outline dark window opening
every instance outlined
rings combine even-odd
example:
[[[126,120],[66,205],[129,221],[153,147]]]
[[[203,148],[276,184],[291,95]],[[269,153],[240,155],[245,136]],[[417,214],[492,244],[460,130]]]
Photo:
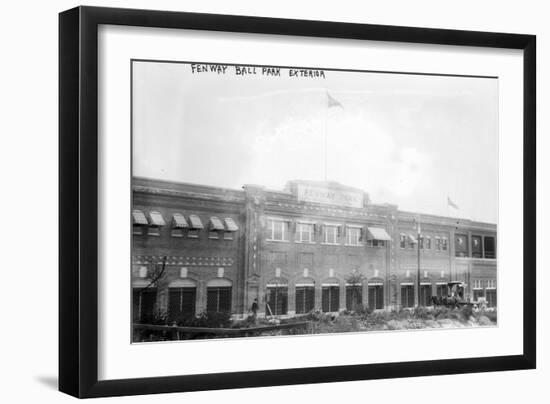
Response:
[[[305,286],[303,287],[296,287],[296,314],[302,314],[307,313],[313,310],[314,308],[315,294],[313,286]]]
[[[401,303],[402,307],[406,308],[410,308],[414,307],[414,299],[415,301],[414,293],[414,289],[413,285],[402,285],[401,288]]]
[[[229,285],[228,287],[207,287],[207,312],[231,312],[231,299],[232,289]]]
[[[482,258],[482,240],[481,236],[472,236],[472,257],[475,258]]]
[[[446,285],[437,285],[436,288],[436,293],[438,298],[448,297],[448,286]]]
[[[362,306],[362,285],[351,285],[346,287],[346,309],[352,311],[359,310]]]
[[[195,313],[196,291],[196,287],[185,287],[181,288],[169,288],[169,299],[168,312],[170,321],[180,321],[184,319],[194,317]]]
[[[497,293],[496,289],[488,289],[486,290],[486,294],[487,306],[490,307],[497,307]]]
[[[369,308],[374,309],[383,309],[384,306],[383,301],[383,285],[368,285],[368,304]]]
[[[334,312],[339,311],[339,286],[323,286],[322,289],[322,312]]]
[[[495,237],[485,237],[484,240],[484,248],[485,254],[484,258],[491,259],[495,259],[496,257]]]
[[[157,288],[148,288],[144,289],[140,288],[135,288],[133,291],[133,321],[136,323],[151,324],[154,320],[154,312],[157,296]]]
[[[431,285],[420,285],[420,305],[423,306],[429,306],[431,305],[432,289]]]
[[[266,314],[273,315],[284,315],[287,313],[288,293],[288,288],[285,286],[267,287],[266,292]]]

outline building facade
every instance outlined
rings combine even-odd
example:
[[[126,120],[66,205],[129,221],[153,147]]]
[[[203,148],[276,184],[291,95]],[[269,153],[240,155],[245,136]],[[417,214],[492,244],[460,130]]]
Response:
[[[432,296],[446,296],[448,281],[462,281],[466,285],[464,298],[474,302],[485,301],[488,306],[497,307],[497,254],[496,225],[461,219],[405,212],[390,204],[373,204],[364,191],[332,182],[290,181],[281,192],[254,185],[245,185],[242,190],[235,190],[138,178],[133,179],[133,221],[132,270],[134,322],[145,321],[154,313],[162,313],[172,320],[205,312],[228,312],[237,317],[246,316],[256,298],[259,315],[290,316],[316,310],[331,312],[355,309],[360,306],[378,309],[414,307],[418,298],[421,305],[430,305]]]

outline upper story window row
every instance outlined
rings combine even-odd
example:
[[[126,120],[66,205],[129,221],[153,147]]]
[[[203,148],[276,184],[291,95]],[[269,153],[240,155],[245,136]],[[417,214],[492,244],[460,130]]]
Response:
[[[404,249],[408,248],[413,249],[419,248],[422,250],[434,250],[437,252],[448,251],[448,237],[432,236],[421,234],[415,237],[411,234],[400,233],[400,248]]]
[[[455,234],[455,255],[458,257],[466,257],[490,259],[496,259],[496,237],[492,236],[476,235],[475,234],[470,237],[466,234]]]
[[[191,214],[187,216],[179,212],[172,213],[171,228],[171,236],[176,237],[199,238],[201,231],[207,231],[210,239],[218,239],[222,237],[228,240],[233,239],[233,234],[240,229],[233,218],[229,217],[221,219],[216,216],[208,217],[206,227],[200,216],[195,214]],[[136,236],[145,234],[153,236],[159,236],[161,228],[167,226],[167,222],[162,214],[158,211],[151,211],[147,212],[137,209],[132,210],[133,228],[133,232]]]
[[[275,218],[268,218],[266,228],[266,240],[273,241],[290,242],[292,233],[294,242],[299,243],[319,243],[327,245],[334,245],[361,246],[366,245],[383,247],[387,241],[391,240],[385,229],[376,227],[366,227],[354,224],[320,223],[308,221],[301,221],[293,222],[290,220]]]

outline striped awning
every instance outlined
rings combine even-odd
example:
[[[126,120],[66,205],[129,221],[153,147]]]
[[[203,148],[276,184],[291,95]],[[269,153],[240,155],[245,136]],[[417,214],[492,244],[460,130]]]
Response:
[[[190,222],[190,227],[194,229],[203,229],[204,227],[201,220],[199,216],[195,215],[191,215],[189,216]]]
[[[231,218],[226,218],[224,219],[227,231],[232,231],[230,232],[238,231],[239,229],[237,225],[233,219]]]
[[[173,216],[173,224],[174,228],[188,228],[189,226],[186,219],[185,218],[181,213],[174,213]]]
[[[154,226],[163,226],[166,224],[164,219],[161,213],[157,211],[151,211],[150,213],[151,225]]]
[[[368,239],[386,241],[391,241],[391,238],[384,228],[373,227],[369,227],[367,228],[368,232]]]
[[[135,209],[134,209],[132,213],[133,221],[134,224],[141,225],[148,225],[148,222],[146,217],[143,211]]]
[[[225,229],[220,219],[219,218],[214,216],[215,217],[210,217],[210,228],[213,230],[221,231]]]

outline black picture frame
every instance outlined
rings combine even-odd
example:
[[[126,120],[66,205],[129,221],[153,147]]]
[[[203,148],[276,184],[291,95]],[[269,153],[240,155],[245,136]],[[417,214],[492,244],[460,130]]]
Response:
[[[300,384],[510,370],[536,368],[536,170],[536,36],[527,35],[404,27],[301,20],[142,10],[87,7],[78,7],[59,14],[59,287],[59,391],[81,398]],[[99,24],[218,31],[414,43],[518,49],[523,51],[523,142],[524,220],[523,239],[523,351],[521,355],[392,363],[290,369],[98,381],[98,230],[98,28]]]

